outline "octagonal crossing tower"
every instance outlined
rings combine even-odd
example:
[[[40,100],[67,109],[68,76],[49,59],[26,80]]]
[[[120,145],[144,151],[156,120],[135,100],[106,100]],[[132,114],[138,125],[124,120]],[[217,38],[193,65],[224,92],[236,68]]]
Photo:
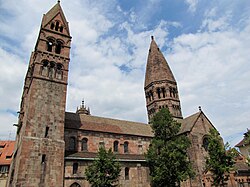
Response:
[[[38,38],[34,50],[31,55],[27,73],[25,79],[18,124],[15,151],[12,164],[10,170],[10,175],[7,186],[51,187],[53,186],[62,187],[64,176],[64,152],[65,148],[64,137],[64,126],[66,98],[68,75],[70,48],[71,38],[68,25],[59,1],[58,3],[43,16]]]
[[[182,119],[181,105],[178,92],[177,83],[171,70],[168,64],[161,51],[157,45],[155,41],[153,36],[151,36],[152,40],[150,46],[147,62],[145,80],[144,88],[146,99],[146,104],[148,115],[149,122],[155,113],[159,111],[162,108],[168,108],[173,117],[177,119]]]

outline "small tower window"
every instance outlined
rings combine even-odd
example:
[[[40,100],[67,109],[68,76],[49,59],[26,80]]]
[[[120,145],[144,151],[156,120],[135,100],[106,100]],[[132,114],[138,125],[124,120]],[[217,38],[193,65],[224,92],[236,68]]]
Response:
[[[127,167],[125,167],[125,180],[129,180],[129,168]]]
[[[124,142],[124,153],[128,153],[129,152],[128,147],[128,142],[126,142],[128,141]]]
[[[99,148],[105,148],[105,145],[103,141],[100,141],[99,144]]]
[[[78,163],[74,163],[73,166],[73,174],[76,174],[78,170]]]
[[[63,26],[60,27],[60,32],[63,32]]]
[[[50,26],[51,29],[53,30],[55,26],[53,22],[52,22]]]
[[[159,100],[161,97],[161,93],[160,88],[157,88],[157,92]]]
[[[88,144],[88,139],[87,138],[83,138],[82,141],[82,151],[88,151],[88,145],[87,142]]]
[[[59,27],[59,22],[57,21],[56,23],[55,30],[58,31]]]
[[[47,40],[47,50],[48,52],[52,52],[53,45],[53,41],[49,40],[48,42]]]
[[[42,159],[41,163],[44,164],[45,164],[46,160],[46,154],[44,154],[42,155]]]
[[[164,99],[166,96],[166,92],[165,88],[162,88],[162,93]]]
[[[113,147],[113,151],[116,152],[118,152],[118,146],[119,142],[118,141],[114,141]]]
[[[60,54],[61,53],[62,43],[61,42],[57,42],[55,50],[55,53]]]
[[[45,132],[45,138],[47,138],[48,137],[49,127],[46,127]]]
[[[76,141],[75,137],[70,137],[69,144],[69,150],[71,151],[75,151],[76,147]]]

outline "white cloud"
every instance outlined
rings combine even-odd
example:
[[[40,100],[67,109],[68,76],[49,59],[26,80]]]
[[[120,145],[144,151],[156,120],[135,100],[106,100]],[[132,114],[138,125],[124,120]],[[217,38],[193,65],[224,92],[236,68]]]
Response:
[[[193,13],[194,12],[195,12],[199,1],[197,0],[185,0],[185,3],[189,6],[188,10]]]
[[[149,29],[145,23],[155,15],[162,1],[149,1],[143,5],[139,11],[131,8],[129,12],[124,12],[117,2],[108,0],[102,1],[76,1],[61,1],[62,6],[69,22],[72,38],[71,58],[69,76],[69,82],[67,98],[67,111],[74,111],[84,97],[86,102],[91,109],[92,115],[97,115],[144,122],[147,120],[143,86],[145,68],[150,40],[150,35],[154,35],[156,41],[161,49],[166,49],[165,54],[178,82],[184,116],[186,116],[198,111],[198,105],[202,106],[205,112],[221,133],[226,138],[238,136],[249,126],[250,103],[248,82],[250,78],[249,65],[249,47],[250,41],[249,36],[250,28],[249,12],[243,12],[243,17],[239,21],[240,28],[231,24],[234,14],[232,10],[224,11],[225,7],[215,6],[206,11],[199,30],[180,35],[175,38],[169,38],[168,27],[173,26],[181,33],[184,29],[182,24],[173,20],[159,20]],[[1,87],[0,92],[1,104],[0,109],[1,129],[5,129],[1,135],[7,137],[17,119],[7,110],[18,111],[24,78],[30,53],[35,44],[42,15],[55,3],[48,0],[42,1],[21,1],[8,0],[1,3],[2,16],[7,19],[1,19],[0,36],[0,63],[2,71],[0,75],[0,81]],[[196,12],[199,0],[186,0],[190,12]],[[125,72],[118,69],[122,65],[130,70]]]

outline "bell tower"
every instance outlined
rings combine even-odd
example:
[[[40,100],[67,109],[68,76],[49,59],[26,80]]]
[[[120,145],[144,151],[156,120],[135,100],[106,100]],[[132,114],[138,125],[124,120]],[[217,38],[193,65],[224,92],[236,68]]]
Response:
[[[60,187],[63,186],[64,172],[64,152],[65,148],[64,137],[64,124],[68,75],[70,48],[71,38],[68,23],[59,2],[45,14],[43,16],[38,38],[34,50],[31,55],[27,73],[25,79],[23,93],[22,97],[17,128],[15,151],[12,164],[10,170],[10,175],[7,186],[16,187],[22,186],[37,187],[56,186]]]
[[[146,99],[146,104],[148,115],[149,122],[154,114],[162,108],[168,108],[173,117],[182,119],[182,115],[180,101],[177,87],[177,83],[171,70],[167,62],[159,48],[156,43],[153,36],[151,36],[152,41],[151,42],[147,62],[146,71],[144,88]]]

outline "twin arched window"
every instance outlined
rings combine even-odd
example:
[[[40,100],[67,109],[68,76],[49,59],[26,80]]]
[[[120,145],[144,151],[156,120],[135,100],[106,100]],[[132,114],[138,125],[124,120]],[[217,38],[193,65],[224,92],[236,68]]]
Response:
[[[60,54],[63,46],[63,41],[59,40],[56,40],[52,38],[48,38],[47,41],[47,51],[49,52],[53,52],[54,45],[55,47],[55,52],[56,54]]]
[[[42,63],[41,69],[40,72],[41,75],[44,76],[52,78],[61,79],[59,80],[63,79],[63,73],[62,68],[63,70],[63,65],[60,63],[56,63],[52,61],[49,62],[48,60],[44,60]]]

